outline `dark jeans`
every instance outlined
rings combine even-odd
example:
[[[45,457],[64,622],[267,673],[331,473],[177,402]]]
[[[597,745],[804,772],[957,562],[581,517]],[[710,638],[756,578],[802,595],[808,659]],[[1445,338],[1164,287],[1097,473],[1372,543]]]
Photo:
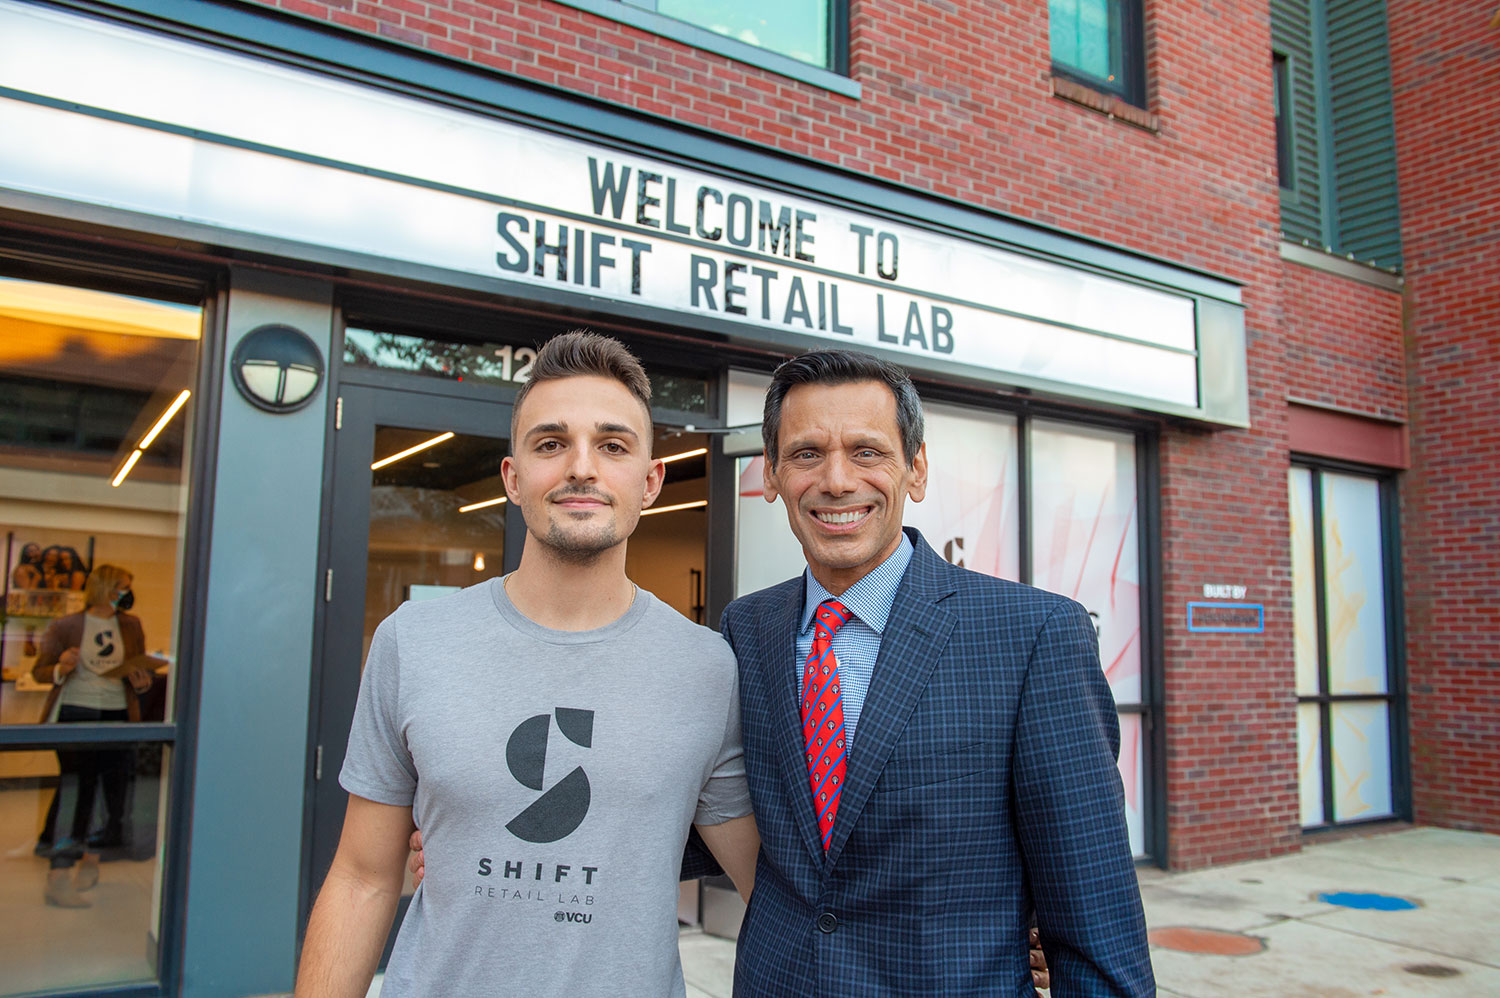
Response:
[[[50,863],[53,869],[72,867],[84,854],[91,825],[96,794],[102,789],[105,802],[105,835],[119,838],[122,831],[127,777],[133,756],[131,749],[93,750],[57,750],[60,770],[59,787],[48,815],[54,851]],[[127,721],[127,710],[102,710],[64,705],[59,710],[58,723]],[[70,826],[63,826],[64,819],[70,819]]]

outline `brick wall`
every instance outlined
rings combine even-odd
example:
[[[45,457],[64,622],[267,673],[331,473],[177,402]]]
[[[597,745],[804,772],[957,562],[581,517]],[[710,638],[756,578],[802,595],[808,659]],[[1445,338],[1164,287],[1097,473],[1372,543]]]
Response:
[[[1495,0],[1454,0],[1440,5],[1418,0],[1392,0],[1389,5],[1402,225],[1406,263],[1407,348],[1413,465],[1403,487],[1403,520],[1415,816],[1419,821],[1500,832],[1500,473],[1500,173],[1500,36]]]
[[[1287,395],[1299,400],[1342,409],[1382,419],[1405,420],[1407,416],[1406,383],[1401,294],[1300,264],[1288,262],[1284,265],[1281,285],[1287,337]]]
[[[1049,64],[1047,3],[955,0],[940,3],[852,0],[850,74],[863,88],[858,101],[545,0],[264,0],[288,11],[333,23],[927,192],[1092,237],[1240,281],[1245,285],[1252,430],[1164,429],[1162,447],[1169,824],[1172,864],[1183,867],[1263,856],[1296,848],[1298,833],[1285,477],[1287,353],[1280,297],[1279,227],[1270,82],[1269,14],[1265,4],[1181,4],[1147,0],[1149,117],[1136,125],[1055,95]],[[1253,638],[1186,633],[1182,610],[1206,582],[1244,583],[1268,609],[1268,631]]]

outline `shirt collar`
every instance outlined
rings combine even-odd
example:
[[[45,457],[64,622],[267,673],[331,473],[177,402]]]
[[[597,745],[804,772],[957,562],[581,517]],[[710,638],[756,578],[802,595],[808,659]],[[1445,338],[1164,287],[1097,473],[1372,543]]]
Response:
[[[813,576],[810,569],[805,570],[806,592],[799,630],[799,634],[809,631],[817,607],[826,600],[836,598],[851,612],[878,634],[882,634],[892,608],[897,588],[914,553],[912,543],[903,530],[898,547],[879,565],[838,597],[834,597]]]

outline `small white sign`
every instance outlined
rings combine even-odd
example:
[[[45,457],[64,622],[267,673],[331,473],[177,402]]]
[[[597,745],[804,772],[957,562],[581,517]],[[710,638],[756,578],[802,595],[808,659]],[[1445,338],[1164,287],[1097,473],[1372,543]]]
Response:
[[[1243,585],[1219,584],[1206,584],[1202,586],[1205,599],[1232,599],[1237,600],[1245,598],[1248,592],[1248,587]]]

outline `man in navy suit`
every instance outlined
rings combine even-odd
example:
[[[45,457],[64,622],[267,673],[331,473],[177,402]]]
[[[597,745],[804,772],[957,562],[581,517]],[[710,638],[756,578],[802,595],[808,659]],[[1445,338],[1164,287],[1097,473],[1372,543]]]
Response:
[[[795,358],[776,370],[764,407],[765,496],[782,499],[809,566],[803,576],[732,602],[720,626],[738,656],[746,765],[762,849],[736,955],[735,994],[768,998],[1033,994],[1026,935],[1034,910],[1056,996],[1142,996],[1156,993],[1116,764],[1119,724],[1084,608],[1067,598],[949,566],[915,531],[901,529],[903,504],[925,494],[927,467],[919,399],[905,372],[872,356],[825,350]]]

